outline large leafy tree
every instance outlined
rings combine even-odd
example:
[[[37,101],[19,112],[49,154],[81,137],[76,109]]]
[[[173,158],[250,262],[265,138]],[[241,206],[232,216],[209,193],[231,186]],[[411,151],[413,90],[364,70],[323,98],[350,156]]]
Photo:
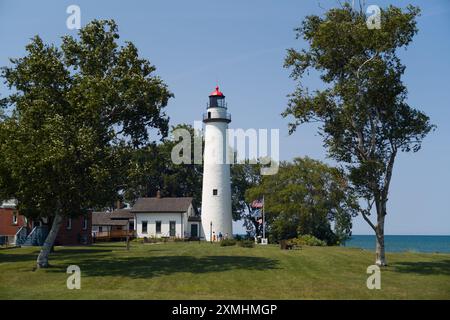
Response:
[[[18,200],[18,208],[22,214],[33,218],[46,217],[52,221],[51,228],[37,260],[38,267],[48,267],[48,255],[52,247],[63,217],[85,214],[93,208],[107,206],[123,186],[124,175],[131,162],[132,151],[144,147],[152,140],[149,133],[151,127],[161,138],[168,134],[168,119],[163,111],[172,95],[162,80],[154,75],[155,67],[148,61],[139,57],[136,47],[130,41],[119,47],[117,27],[114,21],[99,21],[95,20],[80,30],[77,38],[64,36],[60,47],[45,44],[39,36],[34,37],[26,47],[26,56],[11,60],[11,66],[2,68],[1,74],[12,93],[1,102],[9,109],[8,115],[0,120],[0,193],[3,198],[12,197]]]
[[[252,161],[257,163],[251,163],[248,160],[241,163],[231,164],[232,206],[233,220],[243,220],[244,226],[250,236],[257,236],[261,235],[262,229],[262,225],[259,221],[259,214],[255,214],[255,210],[251,206],[251,202],[257,199],[252,199],[250,200],[245,197],[247,190],[257,186],[261,181],[262,176],[261,173],[261,163],[258,161]]]
[[[345,240],[351,233],[351,218],[355,213],[358,206],[356,198],[349,187],[347,178],[342,171],[318,161],[308,158],[297,158],[292,162],[282,162],[276,175],[263,176],[260,184],[249,189],[246,194],[247,201],[264,196],[265,200],[266,219],[272,240],[278,240],[292,238],[302,235],[312,235],[332,245]]]
[[[185,163],[177,164],[172,161],[171,157],[172,151],[179,142],[172,139],[163,139],[162,143],[155,143],[150,145],[145,148],[133,151],[130,168],[127,173],[127,180],[125,188],[125,197],[128,202],[132,203],[139,197],[154,197],[158,189],[163,196],[180,197],[185,197],[189,196],[194,198],[194,204],[197,208],[201,208],[201,195],[203,171],[203,165],[194,163],[187,164]],[[172,128],[172,132],[179,129],[186,130],[189,134],[191,138],[189,143],[191,148],[181,152],[190,152],[189,158],[194,160],[194,144],[197,139],[198,146],[202,144],[202,137],[192,126],[185,124],[180,124]]]
[[[406,101],[407,90],[401,79],[405,69],[398,56],[399,49],[408,46],[417,32],[416,19],[420,12],[417,7],[409,6],[405,10],[392,6],[381,10],[381,29],[368,29],[366,22],[367,17],[362,10],[354,10],[348,3],[339,8],[330,10],[322,16],[313,15],[306,17],[301,26],[296,29],[297,38],[303,38],[308,48],[301,50],[289,49],[284,65],[292,70],[291,76],[298,82],[297,88],[291,96],[288,107],[282,115],[295,118],[289,127],[292,133],[299,124],[314,122],[320,123],[319,131],[330,156],[346,166],[354,189],[367,205],[361,207],[360,214],[376,233],[376,263],[381,266],[386,264],[384,238],[384,228],[390,184],[396,156],[400,152],[418,151],[424,138],[433,128],[427,116],[422,112],[409,106]],[[304,72],[310,69],[315,70],[320,76],[325,85],[324,89],[311,92],[303,86]],[[376,214],[375,222],[370,216],[374,210]]]

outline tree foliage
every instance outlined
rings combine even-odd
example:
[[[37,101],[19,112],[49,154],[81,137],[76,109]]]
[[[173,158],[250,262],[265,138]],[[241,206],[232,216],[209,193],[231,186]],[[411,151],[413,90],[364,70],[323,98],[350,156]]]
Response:
[[[161,143],[148,145],[145,149],[134,150],[130,167],[127,173],[127,180],[125,190],[125,197],[128,202],[133,203],[139,197],[153,197],[159,189],[162,196],[181,197],[193,197],[194,204],[197,208],[201,208],[201,203],[203,168],[203,164],[175,164],[171,159],[171,154],[174,147],[178,142],[165,138]],[[199,133],[195,131],[192,126],[183,124],[172,127],[172,131],[179,129],[186,129],[190,134],[191,140],[190,159],[194,159],[194,144],[196,139],[203,140]]]
[[[257,163],[251,163],[248,160],[241,163],[236,163],[231,166],[231,176],[232,198],[232,208],[233,218],[235,221],[239,220],[243,220],[244,226],[251,237],[252,236],[257,236],[261,235],[263,225],[258,222],[258,217],[255,215],[251,206],[251,202],[257,199],[249,199],[245,197],[247,190],[257,186],[261,181],[262,175],[260,174],[262,165],[259,161],[253,161]]]
[[[295,30],[298,38],[302,38],[309,48],[301,50],[289,49],[285,62],[285,67],[290,68],[292,78],[297,81],[297,88],[290,98],[288,107],[282,115],[292,117],[290,132],[295,131],[296,127],[304,123],[317,122],[321,124],[319,130],[330,157],[344,164],[348,170],[351,182],[356,192],[368,205],[360,211],[364,218],[375,231],[379,248],[377,255],[377,263],[385,265],[384,250],[384,218],[387,212],[386,207],[394,163],[397,153],[401,151],[418,151],[425,136],[434,128],[424,113],[409,106],[406,100],[407,90],[401,79],[405,69],[398,56],[398,50],[408,46],[417,32],[416,18],[421,11],[416,7],[410,6],[403,10],[392,5],[381,11],[381,29],[368,29],[366,23],[367,17],[363,11],[356,11],[347,3],[340,8],[328,10],[324,16],[313,15],[306,17],[301,26]],[[304,73],[310,70],[317,70],[326,88],[312,92],[303,86]],[[375,203],[377,215],[377,222],[373,222],[368,218]]]
[[[339,170],[309,158],[297,158],[292,162],[281,162],[278,174],[274,175],[263,176],[260,184],[249,189],[246,195],[246,200],[261,198],[264,194],[265,201],[266,219],[271,238],[277,241],[283,239],[295,238],[301,235],[311,235],[332,245],[344,240],[351,234],[351,218],[356,212],[358,206],[356,198],[349,187],[346,176]]]
[[[149,128],[153,128],[160,138],[166,136],[168,129],[168,118],[164,111],[171,94],[164,82],[154,74],[155,68],[150,62],[139,57],[136,47],[130,41],[121,46],[117,43],[119,37],[115,22],[94,20],[79,31],[79,38],[68,36],[63,37],[61,47],[46,44],[36,35],[26,47],[25,57],[11,59],[11,66],[1,68],[1,74],[11,93],[2,100],[2,106],[9,109],[8,115],[0,119],[0,197],[5,198],[14,198],[18,200],[18,208],[22,214],[33,217],[47,217],[79,215],[97,207],[102,207],[115,198],[123,183],[123,173],[127,171],[132,151],[147,145],[156,137],[150,137]],[[47,238],[45,250],[54,243]],[[45,258],[39,265],[46,266]]]

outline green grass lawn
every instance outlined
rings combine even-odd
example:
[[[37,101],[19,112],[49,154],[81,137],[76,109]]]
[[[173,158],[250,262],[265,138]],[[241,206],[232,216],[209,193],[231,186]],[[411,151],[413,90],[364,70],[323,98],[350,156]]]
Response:
[[[433,299],[450,299],[450,254],[392,253],[387,256],[390,265],[381,272],[381,290],[369,290],[366,286],[366,268],[373,263],[374,254],[365,250],[337,247],[305,247],[301,250],[282,251],[276,246],[259,246],[254,248],[222,247],[216,244],[192,242],[188,243],[144,244],[133,243],[130,251],[126,251],[123,243],[107,243],[84,247],[57,247],[51,258],[52,268],[33,271],[38,248],[24,248],[0,250],[0,299],[7,299]],[[72,264],[79,265],[82,274],[80,290],[69,290],[66,286],[66,268]]]

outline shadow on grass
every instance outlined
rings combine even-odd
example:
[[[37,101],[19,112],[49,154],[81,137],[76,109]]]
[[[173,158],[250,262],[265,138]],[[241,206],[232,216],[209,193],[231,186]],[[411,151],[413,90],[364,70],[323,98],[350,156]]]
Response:
[[[0,263],[2,263],[9,262],[7,263],[14,262],[18,262],[31,261],[36,260],[37,257],[39,252],[34,252],[36,253],[16,254],[0,254]]]
[[[74,249],[70,248],[58,248],[52,253],[51,253],[49,257],[63,255],[87,254],[88,254],[109,253],[113,251],[112,249],[108,249],[104,248],[100,249],[94,248],[85,248],[87,249],[82,248],[78,248]]]
[[[54,252],[50,253],[49,260],[51,261],[57,258],[64,258],[62,259],[73,257],[73,255],[82,254],[80,255],[89,254],[94,254],[109,253],[113,250],[105,249],[83,249],[57,248]],[[36,251],[27,253],[17,253],[13,254],[7,253],[0,253],[0,263],[5,262],[16,262],[31,261],[35,261],[40,252],[40,248],[36,247]]]
[[[188,256],[161,256],[159,257],[138,257],[116,258],[109,260],[86,259],[75,263],[80,267],[83,274],[89,276],[117,276],[135,278],[149,278],[186,272],[187,273],[199,274],[213,272],[220,272],[234,270],[247,270],[251,271],[277,269],[277,260],[258,257],[234,256],[208,256],[199,258]],[[63,268],[56,267],[48,270],[50,272],[65,272]]]
[[[446,259],[446,260],[427,262],[396,262],[391,265],[394,269],[394,271],[404,273],[413,273],[425,275],[450,275],[450,260]]]

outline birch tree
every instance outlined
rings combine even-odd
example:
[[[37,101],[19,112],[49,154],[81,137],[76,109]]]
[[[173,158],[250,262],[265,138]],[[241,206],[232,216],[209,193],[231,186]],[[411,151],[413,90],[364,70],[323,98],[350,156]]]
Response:
[[[103,207],[112,201],[123,184],[129,164],[131,151],[145,147],[154,138],[167,136],[168,118],[163,111],[172,95],[163,81],[154,74],[155,68],[148,60],[139,57],[137,48],[129,41],[119,47],[117,26],[114,21],[94,20],[79,31],[78,37],[64,36],[60,47],[44,43],[38,35],[26,46],[26,56],[19,58],[11,59],[11,65],[1,69],[1,74],[11,93],[1,100],[1,105],[8,110],[0,119],[0,197],[17,199],[20,213],[33,218],[45,217],[51,221],[51,228],[37,260],[37,267],[49,267],[48,257],[64,217],[85,214],[97,207]],[[157,135],[151,138],[149,128]]]
[[[416,19],[420,12],[419,8],[410,5],[405,10],[392,6],[380,10],[380,28],[369,28],[367,21],[370,17],[362,10],[354,10],[350,4],[346,3],[342,7],[329,10],[322,16],[313,15],[306,17],[300,27],[295,30],[298,39],[303,39],[307,49],[298,50],[289,48],[285,61],[285,67],[292,71],[291,76],[297,83],[297,88],[291,96],[283,116],[291,117],[290,132],[294,132],[297,126],[306,123],[319,123],[319,132],[330,157],[343,164],[347,170],[353,187],[365,205],[358,211],[373,230],[376,236],[376,264],[382,266],[387,264],[385,254],[384,231],[388,200],[395,160],[399,152],[416,152],[420,150],[424,138],[434,128],[426,114],[410,106],[407,102],[407,89],[401,80],[406,68],[401,62],[398,53],[401,48],[405,48],[410,44],[418,30]],[[318,73],[324,85],[320,90],[310,91],[304,85],[305,74],[310,70]],[[375,220],[371,215],[375,212]]]

